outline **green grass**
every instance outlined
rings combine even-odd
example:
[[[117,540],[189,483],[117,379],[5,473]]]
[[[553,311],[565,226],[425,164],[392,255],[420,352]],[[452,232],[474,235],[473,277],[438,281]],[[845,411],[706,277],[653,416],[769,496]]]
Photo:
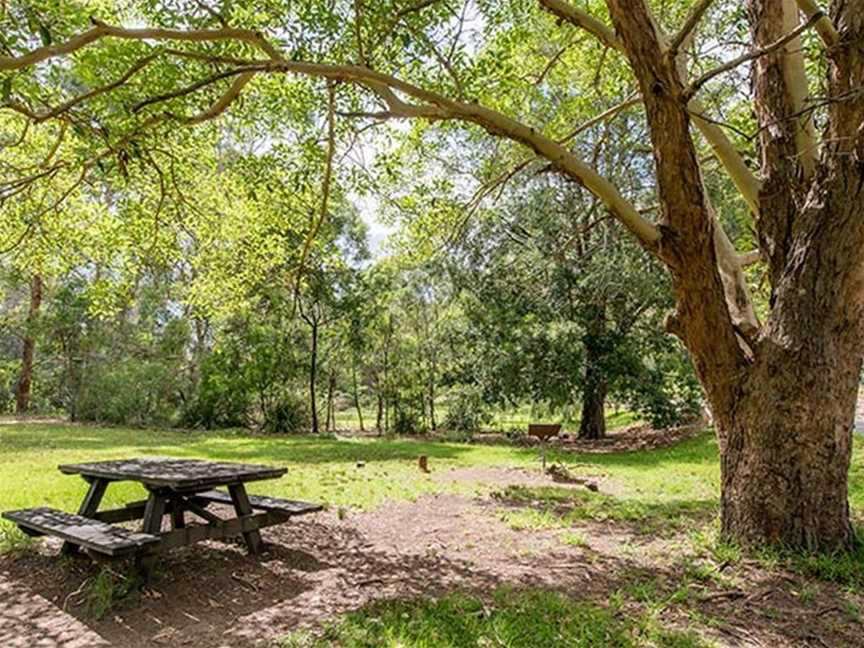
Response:
[[[251,485],[250,491],[322,502],[330,505],[371,509],[387,499],[410,500],[427,493],[447,491],[475,492],[476,486],[465,483],[445,484],[417,470],[416,461],[419,454],[427,454],[432,472],[463,466],[495,466],[540,469],[537,449],[516,447],[416,441],[409,439],[350,439],[326,437],[265,437],[236,432],[207,433],[79,426],[56,424],[30,424],[0,426],[0,510],[27,507],[39,504],[74,511],[84,495],[85,483],[79,477],[62,475],[56,468],[58,464],[149,455],[160,455],[254,462],[286,466],[290,469],[284,478]],[[570,455],[548,452],[548,459],[563,462],[576,474],[607,474],[625,489],[625,497],[648,501],[713,500],[717,495],[718,473],[715,444],[709,433],[670,450],[610,455]],[[115,483],[106,492],[105,506],[119,505],[145,495],[138,484]]]
[[[666,500],[656,497],[646,498],[640,494],[618,497],[586,490],[561,487],[539,487],[511,486],[494,493],[494,497],[513,508],[503,510],[502,517],[513,528],[544,528],[567,527],[581,520],[610,521],[634,523],[638,532],[655,533],[659,531],[683,529],[699,518],[706,518],[716,513],[716,501],[709,497],[702,499],[680,499]]]
[[[649,620],[626,618],[607,608],[578,601],[554,592],[533,590],[515,591],[505,588],[493,593],[490,600],[462,594],[452,594],[439,600],[389,601],[374,604],[352,613],[317,633],[300,631],[282,639],[282,648],[429,648],[481,647],[536,648],[635,648],[639,646],[653,646],[657,648],[706,648],[710,645],[691,632],[662,629]]]
[[[325,503],[350,515],[352,509],[371,509],[386,500],[411,500],[425,494],[445,492],[472,493],[489,491],[473,483],[436,480],[434,474],[455,467],[517,467],[539,470],[539,454],[534,448],[431,442],[395,438],[355,439],[324,437],[264,437],[229,431],[216,433],[92,427],[56,424],[0,425],[0,510],[44,505],[75,511],[87,487],[81,478],[60,474],[57,464],[147,455],[161,455],[255,462],[289,467],[288,474],[280,479],[251,485],[251,491]],[[691,545],[698,551],[709,552],[717,562],[738,562],[741,550],[716,541],[716,531],[707,530],[703,520],[716,509],[719,490],[719,469],[716,443],[709,432],[671,447],[649,451],[609,454],[570,454],[547,451],[547,460],[563,463],[574,474],[601,476],[614,486],[615,496],[578,489],[552,488],[512,488],[502,492],[501,514],[511,526],[528,531],[543,528],[567,528],[583,520],[607,520],[630,524],[636,530],[654,533],[694,526]],[[768,565],[783,563],[804,574],[864,591],[864,546],[853,552],[832,556],[766,551],[763,562]],[[850,480],[850,501],[854,517],[861,522],[864,511],[864,455],[861,441],[856,438]],[[104,507],[119,506],[145,494],[138,484],[116,483],[107,490]],[[0,550],[26,550],[32,541],[4,521],[0,525]],[[423,474],[416,467],[416,457],[427,454],[433,474]]]

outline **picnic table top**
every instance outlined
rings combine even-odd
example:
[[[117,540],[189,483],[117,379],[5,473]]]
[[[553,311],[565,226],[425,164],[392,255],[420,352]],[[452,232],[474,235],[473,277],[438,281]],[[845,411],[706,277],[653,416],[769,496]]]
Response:
[[[167,457],[140,457],[120,460],[60,465],[59,470],[66,474],[79,474],[85,477],[115,481],[136,481],[148,486],[169,488],[174,490],[206,489],[222,485],[277,478],[285,474],[287,469],[263,465],[173,458]]]

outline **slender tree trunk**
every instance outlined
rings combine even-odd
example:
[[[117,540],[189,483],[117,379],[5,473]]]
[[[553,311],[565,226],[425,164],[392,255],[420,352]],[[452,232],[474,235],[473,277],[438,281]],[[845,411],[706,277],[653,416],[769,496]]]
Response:
[[[356,368],[356,358],[355,361],[352,365],[352,378],[354,402],[358,417],[360,431],[363,432],[364,428],[362,410],[360,402]]]
[[[326,422],[325,427],[328,432],[335,430],[334,394],[336,380],[335,375],[332,371],[329,373],[328,384],[326,413]]]
[[[313,319],[310,324],[311,328],[311,352],[309,378],[309,393],[311,410],[312,430],[312,434],[319,434],[319,426],[316,395],[318,340],[318,321]]]
[[[437,431],[437,425],[435,405],[435,398],[436,394],[435,387],[434,378],[430,380],[429,391],[429,409],[431,428],[432,432]]]
[[[377,391],[377,401],[376,424],[376,428],[380,435],[383,431],[382,426],[383,422],[384,410],[384,399],[379,385],[379,389]]]
[[[35,348],[35,337],[33,328],[41,306],[43,293],[43,284],[42,277],[38,274],[34,274],[31,280],[30,291],[30,302],[26,324],[27,329],[23,340],[21,370],[19,379],[16,389],[16,414],[23,414],[30,410],[33,365]]]

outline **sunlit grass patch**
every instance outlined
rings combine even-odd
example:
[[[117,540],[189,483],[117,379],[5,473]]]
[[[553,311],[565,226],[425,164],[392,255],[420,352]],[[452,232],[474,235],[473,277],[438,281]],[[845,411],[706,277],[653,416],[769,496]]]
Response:
[[[536,525],[525,524],[523,528],[549,528],[569,526],[579,521],[590,520],[601,522],[610,521],[631,523],[636,531],[648,533],[663,529],[679,529],[691,524],[695,518],[706,518],[716,510],[716,503],[710,500],[679,500],[659,501],[650,498],[618,497],[588,490],[560,487],[542,487],[510,486],[493,494],[494,498],[514,508],[506,517],[510,519],[535,520]]]
[[[567,531],[562,533],[560,537],[561,541],[569,545],[577,547],[589,547],[590,545],[588,539],[584,533],[577,531]]]
[[[0,553],[11,552],[25,551],[33,547],[34,538],[25,534],[10,522],[4,520],[0,520]]]
[[[388,601],[374,604],[345,616],[318,632],[301,631],[284,638],[280,644],[283,648],[372,648],[467,648],[505,646],[509,648],[634,648],[653,645],[659,648],[707,648],[707,644],[691,633],[660,628],[644,619],[629,619],[606,607],[576,600],[555,592],[539,590],[517,591],[505,588],[495,592],[489,600],[461,594],[453,594],[438,600]]]

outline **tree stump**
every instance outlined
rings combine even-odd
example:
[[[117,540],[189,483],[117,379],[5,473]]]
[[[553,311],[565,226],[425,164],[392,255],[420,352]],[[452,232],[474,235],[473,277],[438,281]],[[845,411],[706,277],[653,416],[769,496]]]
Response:
[[[418,464],[419,468],[422,472],[426,473],[430,472],[428,468],[428,458],[425,454],[418,457]]]

